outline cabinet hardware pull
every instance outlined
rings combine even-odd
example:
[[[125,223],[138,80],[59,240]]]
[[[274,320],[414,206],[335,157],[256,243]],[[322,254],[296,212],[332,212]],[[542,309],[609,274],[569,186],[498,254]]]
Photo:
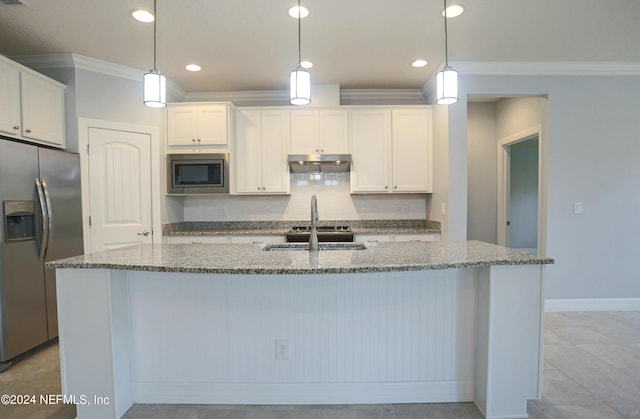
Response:
[[[13,128],[14,130],[18,130],[20,128],[19,125],[15,125]]]
[[[31,133],[31,129],[26,129],[27,134],[28,133]]]
[[[145,230],[141,233],[137,233],[137,235],[147,236],[151,233],[149,231]]]

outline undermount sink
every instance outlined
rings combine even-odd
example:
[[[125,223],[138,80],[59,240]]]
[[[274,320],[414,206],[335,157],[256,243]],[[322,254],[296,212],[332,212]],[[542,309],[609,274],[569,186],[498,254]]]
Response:
[[[363,250],[367,248],[364,243],[328,242],[323,242],[318,245],[319,250]],[[284,244],[269,244],[263,247],[262,250],[267,251],[308,251],[309,248],[308,243],[288,243]]]

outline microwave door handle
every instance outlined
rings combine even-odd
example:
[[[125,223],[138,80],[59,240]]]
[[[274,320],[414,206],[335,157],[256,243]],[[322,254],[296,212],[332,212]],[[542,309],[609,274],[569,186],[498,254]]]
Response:
[[[40,179],[36,177],[35,182],[38,198],[38,202],[41,214],[42,224],[42,233],[40,237],[39,248],[39,258],[44,259],[45,254],[49,236],[49,231],[48,224],[49,226],[48,213],[46,207],[46,200]]]

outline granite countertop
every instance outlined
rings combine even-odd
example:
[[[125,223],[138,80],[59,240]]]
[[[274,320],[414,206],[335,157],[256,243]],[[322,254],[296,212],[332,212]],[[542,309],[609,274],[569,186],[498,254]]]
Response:
[[[291,251],[262,251],[264,244],[144,244],[69,258],[46,263],[47,268],[108,269],[160,272],[227,274],[299,274],[381,272],[427,270],[502,265],[553,264],[553,259],[478,241],[463,241],[459,242],[408,242],[380,243],[362,250],[321,250],[315,254],[305,250]]]
[[[308,225],[310,221],[306,221],[240,222],[185,222],[168,224],[163,227],[163,236],[264,236],[273,235],[282,236],[287,233],[293,225]],[[350,226],[354,234],[440,234],[440,223],[428,220],[335,220],[319,222],[319,225],[346,225]]]

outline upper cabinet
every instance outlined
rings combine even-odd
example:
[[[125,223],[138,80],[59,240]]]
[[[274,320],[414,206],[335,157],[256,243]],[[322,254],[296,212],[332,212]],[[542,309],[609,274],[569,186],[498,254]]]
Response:
[[[390,183],[391,127],[391,111],[386,109],[365,109],[361,110],[352,110],[351,115],[351,143],[352,155],[351,178],[351,192],[355,193],[380,192],[388,192]]]
[[[285,194],[290,193],[290,183],[287,158],[289,152],[290,132],[290,112],[281,110],[238,110],[236,117],[236,139],[234,151],[235,173],[235,193],[242,194]]]
[[[65,148],[64,105],[64,92],[65,86],[43,75],[12,62],[4,57],[0,57],[0,89],[3,93],[0,97],[0,133],[12,137],[35,143],[40,143],[61,148]]]
[[[349,111],[345,109],[325,109],[321,110],[291,110],[291,154],[349,154]]]
[[[432,192],[432,109],[397,109],[392,111],[392,166],[393,192]]]
[[[430,107],[420,107],[418,108],[374,109],[353,109],[351,115],[351,148],[352,152],[351,193],[425,193],[432,192],[432,116]]]
[[[167,147],[182,152],[197,152],[201,150],[211,150],[211,148],[225,148],[229,146],[232,133],[233,109],[232,105],[224,103],[177,103],[167,105]]]

